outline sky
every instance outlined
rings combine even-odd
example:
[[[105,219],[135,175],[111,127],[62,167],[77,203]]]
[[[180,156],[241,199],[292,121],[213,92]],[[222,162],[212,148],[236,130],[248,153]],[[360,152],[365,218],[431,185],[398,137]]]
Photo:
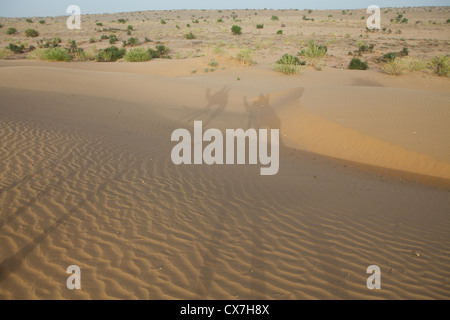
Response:
[[[191,1],[181,0],[106,0],[0,0],[0,17],[36,17],[57,16],[66,15],[66,10],[69,5],[78,5],[81,9],[81,14],[94,14],[154,10],[191,9],[266,9],[359,9],[366,8],[370,5],[377,5],[382,8],[387,7],[420,6],[450,6],[450,0],[372,0],[368,1],[364,0],[317,0],[313,1],[293,0],[224,0],[220,1],[206,0],[193,0]]]

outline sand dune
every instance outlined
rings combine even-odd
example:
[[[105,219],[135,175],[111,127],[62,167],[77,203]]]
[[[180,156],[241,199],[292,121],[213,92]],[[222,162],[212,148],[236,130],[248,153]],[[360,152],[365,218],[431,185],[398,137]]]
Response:
[[[162,76],[149,72],[124,72],[111,65],[99,71],[97,65],[31,64],[13,64],[0,68],[0,298],[106,299],[448,299],[450,295],[449,190],[450,172],[448,92],[433,92],[404,88],[352,85],[355,73],[344,71],[337,73],[342,87],[325,85],[330,73],[286,77],[275,74],[261,79],[264,68],[246,69],[247,79],[237,82],[234,74],[239,67],[215,74],[192,76],[179,74]],[[194,118],[217,128],[280,127],[283,143],[279,175],[261,178],[258,166],[174,166],[170,158],[170,134],[176,128],[192,128]],[[73,263],[82,268],[82,291],[70,291],[65,288],[66,268]],[[366,268],[374,263],[382,268],[382,291],[369,291],[366,286]],[[439,179],[415,182],[426,176]],[[315,82],[304,79],[323,77]],[[397,174],[389,177],[387,168]]]

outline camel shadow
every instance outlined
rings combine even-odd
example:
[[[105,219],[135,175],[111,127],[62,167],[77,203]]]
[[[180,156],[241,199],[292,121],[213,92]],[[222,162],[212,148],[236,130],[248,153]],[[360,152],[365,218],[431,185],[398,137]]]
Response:
[[[187,122],[191,122],[196,120],[200,120],[199,117],[204,117],[206,114],[206,120],[203,120],[203,124],[206,126],[207,125],[225,111],[226,107],[228,103],[228,98],[230,89],[226,85],[222,89],[212,94],[210,88],[206,89],[206,95],[207,105],[203,108],[180,119],[181,121],[184,120]]]

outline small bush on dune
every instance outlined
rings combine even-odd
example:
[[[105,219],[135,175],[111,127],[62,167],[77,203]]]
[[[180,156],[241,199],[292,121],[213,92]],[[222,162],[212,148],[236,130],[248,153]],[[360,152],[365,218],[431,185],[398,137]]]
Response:
[[[141,47],[142,48],[135,48],[128,51],[124,57],[125,61],[130,62],[143,62],[151,60],[152,58],[149,51],[145,48]]]
[[[305,65],[305,62],[300,61],[299,58],[289,54],[285,54],[273,65],[273,69],[275,70],[289,75],[299,73],[301,69],[300,68],[301,65]]]
[[[47,61],[63,61],[68,62],[72,60],[73,56],[69,53],[67,49],[58,47],[57,48],[53,48],[47,49],[41,48],[34,51],[33,52],[29,57]]]
[[[93,48],[85,50],[81,49],[78,50],[77,55],[78,59],[83,62],[96,60],[95,59],[96,57],[96,49],[94,46]]]
[[[257,24],[256,27],[258,29],[263,29],[264,28],[264,24]]]
[[[233,25],[231,29],[232,33],[236,35],[238,35],[242,34],[242,27],[241,27],[237,25]]]
[[[308,48],[300,52],[299,55],[304,57],[308,60],[310,61],[311,65],[315,68],[322,58],[326,56],[327,54],[328,48],[325,46],[321,45],[317,46],[313,40],[311,40],[308,45]]]
[[[11,50],[7,49],[0,49],[0,59],[6,59],[14,55],[14,54]]]
[[[276,21],[280,20],[279,19],[279,17],[278,16],[272,15],[271,20]]]
[[[24,48],[24,46],[22,43],[20,46],[12,43],[9,43],[8,47],[6,48],[15,53],[22,53]]]
[[[44,24],[47,22],[44,20],[40,20],[39,22],[40,24]]]
[[[277,33],[277,35],[282,35],[283,34],[283,30],[278,30]]]
[[[450,74],[450,56],[439,56],[432,59],[431,64],[434,73],[440,76],[449,76]]]
[[[5,32],[9,35],[13,35],[17,33],[17,29],[13,28],[10,28]]]
[[[187,34],[185,34],[185,38],[189,40],[196,39],[196,36],[191,32]]]
[[[117,20],[120,24],[121,23],[125,24],[126,22],[126,20],[122,18]]]
[[[111,47],[101,50],[97,53],[96,58],[95,58],[97,62],[114,62],[122,58],[126,53],[126,49],[119,49],[115,46],[111,46]]]
[[[39,32],[37,30],[31,29],[26,29],[25,32],[26,37],[37,37],[39,36]]]
[[[348,68],[351,70],[367,70],[368,68],[368,64],[367,62],[363,62],[358,58],[354,57],[351,61]]]
[[[28,18],[27,20],[26,18],[26,22],[30,23],[34,23],[33,22],[32,20]]]
[[[163,58],[167,59],[171,57],[169,55],[168,57],[169,48],[164,46],[165,45],[160,45],[156,47],[156,51],[155,49],[148,49],[148,51],[152,59]]]
[[[113,34],[109,36],[109,40],[110,44],[115,44],[118,40],[117,36]]]
[[[139,45],[139,41],[138,38],[130,37],[132,38],[127,39],[129,40],[125,42],[125,45],[130,46],[132,47],[137,46]]]
[[[253,59],[253,52],[252,50],[247,48],[248,49],[242,49],[234,58],[239,62],[245,65],[249,66],[255,64],[255,62]]]

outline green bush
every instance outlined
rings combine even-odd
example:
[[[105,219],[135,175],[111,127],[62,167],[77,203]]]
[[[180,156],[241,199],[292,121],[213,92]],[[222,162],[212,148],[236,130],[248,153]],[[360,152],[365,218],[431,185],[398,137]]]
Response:
[[[102,35],[101,38],[101,40],[109,39],[109,36],[105,35]]]
[[[161,24],[166,24],[166,21],[163,19],[160,20]]]
[[[127,28],[127,30],[133,30],[133,26],[132,25],[128,25]]]
[[[130,37],[126,43],[126,45],[133,47],[139,45],[139,41],[138,38],[131,37],[131,39]]]
[[[26,37],[37,37],[39,36],[39,32],[37,30],[31,29],[26,29],[25,32]]]
[[[368,68],[368,63],[366,62],[362,62],[359,58],[355,57],[351,60],[351,61],[349,65],[349,69],[352,70],[367,70]]]
[[[124,59],[128,62],[143,62],[148,61],[152,59],[150,52],[146,49],[142,47],[140,48],[135,48],[128,51],[125,55]]]
[[[185,34],[185,38],[189,40],[196,39],[196,36],[191,32],[187,34]]]
[[[73,56],[69,53],[67,49],[59,47],[55,48],[45,49],[38,49],[34,51],[33,52],[33,56],[41,60],[54,61],[63,61],[68,62],[72,60]]]
[[[32,20],[28,18],[27,20],[26,18],[26,22],[30,23],[34,23],[33,22]]]
[[[126,20],[124,19],[119,19],[117,20],[120,24],[121,23],[125,24],[126,22]]]
[[[161,58],[170,58],[168,55],[169,49],[163,45],[160,45],[156,47],[156,50],[150,48],[148,51],[152,59]]]
[[[272,15],[271,20],[276,21],[280,20],[279,19],[279,17],[278,16]]]
[[[242,27],[241,27],[237,25],[233,25],[231,29],[232,33],[236,35],[240,35],[242,32]]]
[[[275,70],[289,75],[299,73],[301,69],[300,68],[301,65],[305,65],[305,62],[299,60],[299,58],[289,54],[285,54],[273,65],[273,69]]]
[[[111,47],[101,50],[97,53],[96,57],[96,61],[99,62],[114,62],[122,58],[126,53],[126,49],[119,49],[115,46],[111,46]]]
[[[223,23],[223,18],[222,20],[221,18],[216,21],[219,23]]]
[[[436,56],[438,57],[433,58],[431,62],[431,64],[434,73],[440,76],[449,76],[450,74],[450,56]]]
[[[17,30],[16,29],[12,27],[13,28],[9,28],[6,33],[9,35],[12,35],[17,33]]]
[[[327,55],[327,50],[328,52],[327,46],[321,45],[317,46],[313,40],[311,40],[308,45],[308,48],[299,52],[299,55],[304,57],[308,60],[309,60],[312,66],[316,68],[317,64],[319,63],[321,59]]]
[[[44,20],[40,20],[39,22],[40,24],[44,24],[47,22]]]
[[[283,34],[283,30],[278,30],[277,33],[277,35],[282,35]]]
[[[113,34],[109,36],[109,40],[110,44],[115,44],[118,40],[117,36]]]
[[[263,29],[264,28],[264,24],[257,24],[256,27],[258,29]]]
[[[235,57],[236,60],[241,63],[248,66],[255,64],[255,62],[253,59],[253,52],[251,49],[245,48],[247,49],[242,49]]]
[[[7,48],[8,49],[15,53],[22,53],[24,48],[24,45],[23,44],[19,45],[21,46],[11,43],[10,42]]]
[[[97,22],[96,25],[99,26],[103,26],[103,23],[99,22]]]

